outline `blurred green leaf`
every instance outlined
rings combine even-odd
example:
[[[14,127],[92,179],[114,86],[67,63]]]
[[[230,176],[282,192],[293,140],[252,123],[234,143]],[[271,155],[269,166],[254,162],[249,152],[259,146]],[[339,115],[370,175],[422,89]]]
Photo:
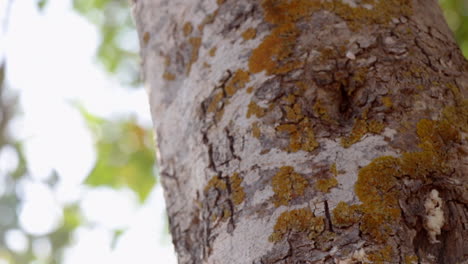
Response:
[[[101,37],[96,56],[103,66],[109,73],[113,74],[122,82],[127,85],[137,86],[140,82],[138,65],[138,40],[136,36],[131,38],[127,37],[128,32],[136,32],[133,22],[131,18],[129,0],[73,0],[73,9],[88,19],[91,23],[95,24],[100,32]],[[122,74],[122,72],[127,72],[127,74]]]
[[[438,0],[443,10],[447,23],[454,33],[456,39],[464,55],[464,56],[468,58],[468,1],[464,0]]]
[[[14,142],[13,146],[15,149],[17,154],[18,160],[19,161],[17,166],[15,170],[11,173],[11,177],[16,180],[20,179],[21,178],[26,175],[27,171],[27,162],[24,153],[22,142],[19,141],[15,143]]]
[[[97,154],[97,159],[94,168],[85,180],[85,184],[92,186],[106,186],[114,188],[128,187],[136,193],[139,198],[140,202],[144,201],[156,183],[156,179],[154,173],[154,167],[155,159],[152,141],[152,133],[150,129],[140,127],[132,118],[122,120],[110,121],[99,118],[80,108],[81,112],[94,135]]]
[[[48,4],[48,0],[38,0],[37,5],[37,6],[39,10],[43,10],[46,6]]]
[[[123,235],[126,230],[118,229],[119,230],[114,230],[113,233],[111,245],[112,250],[113,249],[115,249],[118,239]]]

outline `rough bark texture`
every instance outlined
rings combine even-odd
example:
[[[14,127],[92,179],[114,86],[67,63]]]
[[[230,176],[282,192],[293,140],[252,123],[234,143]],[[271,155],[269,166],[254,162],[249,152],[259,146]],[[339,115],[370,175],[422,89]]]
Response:
[[[435,0],[258,0],[134,0],[134,12],[140,37],[143,68],[156,130],[162,178],[173,240],[180,263],[464,263],[468,255],[468,199],[467,185],[468,171],[468,66],[455,43]]]

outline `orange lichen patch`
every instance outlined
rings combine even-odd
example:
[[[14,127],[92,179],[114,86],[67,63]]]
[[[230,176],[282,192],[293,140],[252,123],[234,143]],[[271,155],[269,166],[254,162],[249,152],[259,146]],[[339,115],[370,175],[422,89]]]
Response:
[[[167,67],[169,67],[171,63],[171,59],[169,55],[166,55],[164,58],[165,62],[164,60],[164,65]]]
[[[459,132],[454,125],[453,127],[448,120],[444,119],[440,121],[435,121],[426,119],[422,119],[417,126],[417,133],[421,143],[418,145],[423,151],[408,153],[404,153],[401,159],[401,171],[403,175],[408,175],[414,178],[423,179],[432,173],[447,174],[450,170],[446,161],[448,148],[450,148],[453,142],[458,142],[461,140]]]
[[[363,119],[357,119],[355,122],[354,126],[349,136],[341,139],[341,143],[343,147],[347,148],[359,141],[360,141],[363,136],[368,133],[378,134],[382,132],[384,128],[384,124],[380,122],[374,121],[376,120],[367,121],[367,122]]]
[[[460,88],[456,85],[451,83],[447,83],[445,86],[452,92],[453,96],[457,99],[459,98],[461,93]]]
[[[219,104],[223,98],[223,93],[220,91],[213,96],[211,101],[209,105],[208,106],[206,111],[209,113],[214,112],[218,109],[219,105]]]
[[[287,23],[292,23],[297,21],[300,19],[309,15],[314,11],[319,10],[322,6],[321,1],[298,0],[285,1],[283,0],[278,1],[276,0],[263,0],[262,4],[265,14],[265,19],[268,23],[279,25]]]
[[[253,92],[254,88],[254,87],[251,86],[247,88],[247,93],[251,94]]]
[[[363,6],[353,7],[339,0],[335,0],[330,2],[326,2],[322,5],[328,10],[335,13],[346,21],[351,30],[359,30],[363,25],[382,24],[388,24],[392,18],[397,18],[401,16],[410,16],[412,13],[412,5],[410,0],[391,0],[383,1],[369,0],[365,2],[373,7],[369,9]]]
[[[212,57],[214,57],[216,53],[217,49],[218,48],[214,47],[209,50],[209,55]]]
[[[254,115],[258,118],[259,118],[263,117],[266,113],[266,109],[259,106],[253,101],[251,101],[248,106],[247,117],[248,118],[249,118],[253,115]]]
[[[334,176],[336,177],[339,173],[337,169],[336,163],[333,163],[330,167],[330,171],[332,172],[333,176]]]
[[[399,194],[396,187],[397,179],[404,176],[424,180],[430,175],[448,175],[453,172],[449,165],[450,159],[449,153],[454,144],[461,141],[460,130],[462,130],[457,124],[450,121],[444,114],[442,120],[433,120],[423,119],[418,122],[416,132],[419,138],[420,144],[418,145],[421,150],[414,152],[405,152],[400,158],[385,156],[374,159],[370,164],[362,168],[358,174],[358,179],[355,185],[355,190],[358,197],[362,202],[359,209],[363,214],[360,227],[362,232],[369,235],[379,242],[383,242],[393,233],[391,226],[397,224],[400,218],[400,211],[398,203]],[[460,109],[460,105],[454,108],[450,107],[445,108],[442,113],[451,112],[453,120],[458,120],[467,118],[467,112]]]
[[[261,134],[261,131],[258,125],[258,122],[254,122],[252,125],[252,134],[255,138],[259,139],[257,138],[260,138]]]
[[[209,181],[205,187],[203,192],[207,192],[212,189],[218,189],[223,191],[227,189],[227,186],[225,181],[223,180],[218,176],[213,176]]]
[[[284,132],[293,133],[297,131],[297,125],[295,124],[283,124],[278,126],[277,125],[276,130],[279,132]]]
[[[294,168],[290,166],[282,166],[272,179],[272,185],[274,193],[274,203],[276,207],[283,205],[288,205],[291,200],[304,194],[304,191],[308,184],[307,180],[303,178],[300,174],[294,172]]]
[[[185,37],[186,36],[190,35],[193,31],[193,27],[191,23],[190,22],[186,22],[183,27],[183,32]]]
[[[464,132],[468,132],[468,100],[464,100],[458,105],[460,106],[450,106],[445,108],[442,113],[443,113],[444,119],[445,119],[451,124],[459,129]]]
[[[268,75],[279,73],[285,73],[301,66],[301,62],[285,60],[292,55],[298,33],[299,33],[294,24],[288,24],[283,26],[274,28],[269,36],[267,36],[259,46],[252,51],[252,54],[249,60],[249,70],[253,73],[258,73],[265,70]]]
[[[376,251],[369,253],[367,257],[371,262],[372,263],[376,263],[381,264],[391,262],[394,252],[392,246],[388,245]]]
[[[387,96],[383,97],[382,96],[381,100],[384,106],[388,108],[391,108],[393,105],[393,101],[392,103],[391,97]]]
[[[221,119],[224,113],[224,108],[222,108],[222,109],[216,112],[215,114],[215,118],[216,122],[219,122]]]
[[[194,64],[198,59],[199,53],[199,49],[201,45],[201,38],[199,37],[193,37],[189,39],[189,42],[192,46],[192,50],[190,62],[188,63],[187,70],[187,75],[190,73],[193,62]]]
[[[225,207],[223,211],[222,217],[222,221],[226,221],[231,217],[232,213],[230,209]]]
[[[287,150],[292,152],[296,152],[302,150],[310,152],[316,149],[320,145],[316,140],[312,127],[310,120],[308,118],[304,118],[299,124],[283,124],[276,127],[276,131],[281,132],[287,132],[290,136],[290,143]]]
[[[373,7],[369,9],[361,5],[353,7],[339,0],[327,1],[293,0],[263,0],[262,5],[264,12],[264,20],[275,26],[272,31],[257,48],[253,51],[249,61],[249,68],[252,73],[256,73],[266,70],[266,74],[271,74],[286,73],[302,65],[290,57],[294,50],[296,41],[298,34],[298,30],[295,23],[304,18],[309,16],[314,12],[320,10],[326,10],[339,16],[348,23],[348,25],[352,30],[356,30],[360,28],[364,25],[387,24],[393,17],[408,16],[412,13],[411,0],[397,0],[379,1],[369,0],[365,3]]]
[[[245,193],[243,188],[241,185],[241,184],[243,180],[239,175],[238,173],[234,173],[231,177],[230,181],[231,183],[231,189],[232,195],[231,193],[231,198],[234,204],[234,205],[238,205],[242,203],[244,201],[245,197]]]
[[[353,129],[348,137],[344,138],[341,139],[341,142],[342,146],[346,148],[359,141],[367,132],[367,125],[365,121],[361,119],[359,119],[355,121],[355,123]]]
[[[166,80],[171,81],[175,80],[176,76],[173,74],[169,72],[165,71],[163,74],[163,78]]]
[[[217,4],[220,5],[224,3],[226,1],[224,0],[217,0]]]
[[[199,31],[202,32],[207,24],[212,24],[214,21],[218,13],[218,9],[216,9],[213,13],[206,16],[203,20],[198,26]]]
[[[302,115],[302,111],[300,103],[295,103],[292,107],[288,106],[285,106],[284,108],[286,112],[286,118],[291,121],[293,122],[297,122],[301,120],[304,116]]]
[[[325,121],[330,121],[332,120],[330,117],[326,108],[320,100],[317,100],[313,107],[313,111],[319,116],[319,118]]]
[[[416,255],[408,255],[406,256],[405,257],[405,264],[417,264],[419,259],[418,258]]]
[[[425,119],[423,119],[418,122],[417,127],[417,134],[421,142],[419,145],[420,148],[427,151],[431,151],[438,152],[441,154],[445,152],[444,147],[450,142],[456,142],[460,140],[460,136],[458,131],[446,120],[437,121]]]
[[[242,33],[242,36],[244,40],[250,40],[255,38],[256,36],[256,29],[252,28],[248,28],[247,30]]]
[[[394,187],[397,183],[397,179],[400,175],[399,168],[401,163],[399,159],[391,156],[384,156],[375,159],[368,165],[359,170],[358,179],[355,185],[355,191],[358,197],[362,202],[360,209],[363,213],[360,229],[365,234],[371,235],[376,241],[381,242],[385,241],[390,234],[391,228],[390,224],[394,224],[400,219],[400,211],[398,203],[398,193]]]
[[[310,240],[314,239],[324,231],[325,226],[323,217],[316,217],[310,209],[311,208],[303,208],[284,212],[279,216],[274,227],[274,231],[269,238],[269,242],[277,242],[282,240],[286,234],[293,232],[296,233],[305,233]]]
[[[143,35],[143,44],[146,45],[147,45],[150,39],[150,34],[149,32],[145,32]]]
[[[372,120],[367,123],[367,128],[369,132],[375,134],[379,134],[383,131],[385,127],[383,123],[373,120]]]
[[[337,186],[338,184],[338,182],[335,177],[327,179],[322,179],[318,180],[315,184],[315,186],[319,191],[327,193],[329,190],[330,189]]]
[[[225,87],[225,89],[227,96],[232,96],[240,89],[244,88],[246,83],[250,81],[249,73],[241,69],[240,69],[236,71],[232,77],[227,83]]]
[[[332,216],[332,221],[333,225],[341,228],[348,227],[358,222],[360,218],[359,211],[358,213],[359,206],[357,205],[351,205],[351,206],[346,203],[342,201],[340,201],[337,206],[333,209]]]

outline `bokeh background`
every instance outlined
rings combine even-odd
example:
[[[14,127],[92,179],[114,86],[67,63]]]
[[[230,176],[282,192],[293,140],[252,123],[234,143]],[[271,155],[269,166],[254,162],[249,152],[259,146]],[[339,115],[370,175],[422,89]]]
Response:
[[[145,92],[139,74],[138,39],[131,16],[128,0],[0,0],[0,264],[13,264],[152,263],[175,264],[176,260],[168,230],[161,187],[158,181],[158,174],[150,113]],[[445,16],[465,56],[468,56],[468,0],[440,0]]]

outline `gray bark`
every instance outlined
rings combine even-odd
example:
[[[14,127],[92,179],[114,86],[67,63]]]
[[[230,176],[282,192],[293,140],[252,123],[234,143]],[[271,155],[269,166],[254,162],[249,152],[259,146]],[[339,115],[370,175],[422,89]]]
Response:
[[[468,215],[467,211],[468,145],[468,65],[461,54],[435,0],[335,0],[331,1],[293,0],[171,0],[132,0],[141,44],[142,67],[157,137],[162,183],[164,187],[171,232],[180,263],[462,263],[468,258]]]

